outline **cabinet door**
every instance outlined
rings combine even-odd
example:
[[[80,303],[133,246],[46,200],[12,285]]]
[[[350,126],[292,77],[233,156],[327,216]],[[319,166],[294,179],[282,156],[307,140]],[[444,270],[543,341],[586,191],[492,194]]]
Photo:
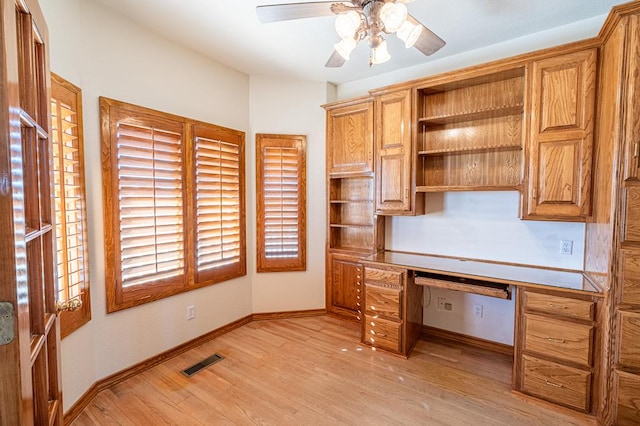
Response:
[[[376,212],[380,214],[405,214],[411,212],[411,176],[412,170],[411,163],[412,159],[411,126],[411,90],[405,90],[376,96],[375,103],[376,130],[375,134],[376,146]]]
[[[626,50],[626,73],[625,114],[627,118],[624,122],[625,124],[625,144],[626,148],[625,165],[625,179],[635,181],[640,179],[639,163],[640,149],[640,121],[636,118],[640,116],[640,37],[637,36],[640,29],[640,16],[636,15],[631,15],[628,19],[627,29]]]
[[[528,146],[528,180],[525,190],[525,218],[546,219],[582,219],[590,213],[590,195],[594,116],[596,65],[597,49],[590,49],[534,62],[531,71],[531,125]]]
[[[373,102],[369,100],[364,100],[359,102],[328,110],[327,115],[327,162],[329,175],[338,175],[360,173],[373,173]]]
[[[340,258],[332,258],[331,263],[331,275],[329,293],[329,298],[330,306],[328,306],[329,311],[354,318],[358,316],[360,310],[362,290],[362,266],[360,263]]]

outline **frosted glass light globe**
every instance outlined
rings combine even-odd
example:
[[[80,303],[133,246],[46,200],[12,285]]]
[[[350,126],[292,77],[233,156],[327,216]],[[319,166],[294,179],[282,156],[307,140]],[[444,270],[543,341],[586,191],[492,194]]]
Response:
[[[356,30],[359,28],[361,21],[360,13],[354,10],[352,10],[345,13],[338,14],[336,18],[335,24],[335,28],[339,36],[343,39],[350,38],[354,38]]]

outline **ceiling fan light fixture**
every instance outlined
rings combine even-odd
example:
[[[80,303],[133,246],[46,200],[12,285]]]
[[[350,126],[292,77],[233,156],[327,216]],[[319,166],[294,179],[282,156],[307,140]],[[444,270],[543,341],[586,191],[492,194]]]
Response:
[[[384,39],[378,46],[371,49],[370,54],[370,65],[377,64],[381,64],[388,61],[391,57],[389,53],[387,47],[387,43]]]
[[[334,48],[336,52],[346,60],[349,60],[350,54],[353,51],[357,44],[357,41],[352,37],[345,37],[338,43],[334,44]]]
[[[380,19],[384,25],[385,31],[389,33],[394,33],[400,28],[407,19],[408,13],[406,6],[402,3],[391,2],[387,2],[380,8],[379,15]]]
[[[354,10],[350,10],[350,11],[343,13],[338,14],[336,18],[335,25],[335,29],[339,36],[343,39],[349,38],[353,38],[357,30],[361,24],[361,17],[360,13]]]
[[[405,21],[400,28],[396,32],[397,37],[405,43],[405,48],[412,48],[419,38],[422,32],[422,25],[415,25],[408,21]]]

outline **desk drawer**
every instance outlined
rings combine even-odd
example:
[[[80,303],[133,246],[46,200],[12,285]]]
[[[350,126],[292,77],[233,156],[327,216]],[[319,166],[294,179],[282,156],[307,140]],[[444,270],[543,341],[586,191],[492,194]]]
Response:
[[[378,268],[365,267],[365,282],[379,282],[394,286],[402,287],[403,283],[403,279],[404,271],[387,270],[377,269]]]
[[[402,291],[398,288],[390,288],[378,286],[377,285],[365,284],[365,309],[367,313],[395,319],[402,319],[402,314],[401,309]]]
[[[532,395],[557,403],[579,409],[587,412],[589,408],[589,399],[591,384],[591,373],[589,372],[524,355],[523,360],[524,377],[523,384],[523,391]]]
[[[550,295],[527,291],[524,292],[524,306],[525,310],[534,310],[559,315],[566,317],[590,321],[594,319],[594,302]]]
[[[364,341],[372,346],[396,352],[400,352],[401,336],[401,323],[394,321],[385,320],[380,318],[376,318],[371,315],[365,315],[365,328]]]
[[[559,359],[577,363],[586,367],[590,367],[592,362],[591,355],[591,346],[593,331],[593,326],[586,325],[529,314],[524,314],[524,346],[525,350],[543,354]]]

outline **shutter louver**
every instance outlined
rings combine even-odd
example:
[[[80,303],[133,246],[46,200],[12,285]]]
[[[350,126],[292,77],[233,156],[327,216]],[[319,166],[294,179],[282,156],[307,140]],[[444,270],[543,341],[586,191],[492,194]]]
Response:
[[[120,121],[117,125],[117,166],[122,284],[122,288],[178,277],[184,274],[184,255],[182,152],[182,134],[149,126],[136,125]]]
[[[265,147],[263,152],[264,158],[264,174],[263,185],[264,211],[265,255],[266,259],[279,258],[298,258],[298,235],[299,231],[298,224],[299,199],[298,194],[299,183],[298,150],[294,148]]]
[[[197,241],[196,254],[197,271],[202,272],[239,262],[241,258],[241,232],[240,207],[241,203],[240,166],[240,148],[238,144],[202,137],[195,137],[196,161],[196,237]]]

